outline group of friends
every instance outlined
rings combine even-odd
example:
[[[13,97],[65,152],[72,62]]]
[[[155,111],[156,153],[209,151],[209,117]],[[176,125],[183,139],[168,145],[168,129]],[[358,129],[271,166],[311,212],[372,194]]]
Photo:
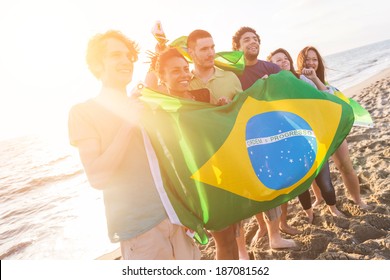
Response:
[[[197,245],[184,227],[171,223],[155,186],[154,178],[149,165],[148,154],[153,153],[151,145],[146,145],[148,136],[140,124],[139,120],[142,104],[135,95],[128,96],[127,85],[131,82],[134,64],[138,59],[139,49],[137,44],[118,31],[109,30],[105,33],[95,35],[88,44],[86,59],[90,71],[101,82],[101,89],[97,96],[72,107],[69,114],[69,133],[70,143],[78,149],[81,161],[91,186],[103,191],[108,231],[111,242],[120,242],[122,259],[200,259],[201,255]],[[245,68],[242,74],[237,74],[217,68],[214,63],[215,53],[214,40],[210,33],[204,30],[194,30],[187,38],[187,49],[193,63],[192,72],[188,61],[177,48],[161,45],[157,47],[158,53],[156,60],[145,78],[145,86],[161,93],[187,99],[210,103],[219,106],[231,102],[234,97],[250,87],[259,79],[264,79],[283,70],[291,71],[296,78],[308,83],[319,90],[332,94],[331,88],[327,86],[325,79],[325,67],[322,57],[316,48],[309,46],[302,49],[297,58],[297,71],[289,53],[281,48],[274,51],[267,57],[267,61],[258,59],[261,41],[255,29],[248,27],[241,27],[232,37],[232,49],[242,51],[245,59]],[[282,238],[281,232],[294,236],[300,231],[287,223],[288,205],[286,204],[255,215],[259,227],[251,245],[268,233],[270,248],[289,248],[297,246],[294,240]],[[336,193],[330,177],[329,164],[326,163],[311,186],[316,200],[312,203],[309,189],[299,196],[299,200],[306,214],[309,223],[313,222],[313,208],[324,200],[333,216],[344,216],[336,207]],[[215,258],[219,260],[228,259],[249,259],[242,221],[219,231],[209,231],[215,242],[216,251]],[[361,199],[359,182],[349,157],[348,144],[345,140],[331,157],[341,174],[344,184],[355,203],[364,209],[368,207]]]

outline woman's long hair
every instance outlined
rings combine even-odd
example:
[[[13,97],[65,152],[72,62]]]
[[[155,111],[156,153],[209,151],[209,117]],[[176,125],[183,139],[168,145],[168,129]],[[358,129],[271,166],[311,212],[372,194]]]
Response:
[[[316,53],[318,60],[318,67],[316,71],[317,78],[318,77],[321,81],[321,82],[325,84],[325,67],[324,62],[322,57],[316,48],[312,46],[308,46],[303,49],[302,49],[298,55],[297,60],[298,73],[302,73],[302,69],[306,67],[306,59],[310,50],[314,51]]]

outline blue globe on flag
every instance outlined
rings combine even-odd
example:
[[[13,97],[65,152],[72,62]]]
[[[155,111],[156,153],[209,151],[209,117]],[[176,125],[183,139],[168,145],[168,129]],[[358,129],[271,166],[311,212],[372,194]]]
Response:
[[[287,188],[294,184],[304,177],[314,164],[317,152],[317,144],[315,135],[311,127],[304,119],[297,115],[289,112],[276,111],[256,115],[247,122],[246,129],[246,145],[253,169],[262,184],[269,188],[276,190]]]

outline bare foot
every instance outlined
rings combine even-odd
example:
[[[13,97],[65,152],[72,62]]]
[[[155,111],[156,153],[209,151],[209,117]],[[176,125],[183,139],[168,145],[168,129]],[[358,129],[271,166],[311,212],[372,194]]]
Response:
[[[301,232],[297,229],[291,226],[286,223],[284,224],[280,224],[280,226],[279,227],[281,231],[287,234],[291,235],[295,235],[300,233]]]
[[[329,210],[333,216],[341,217],[345,217],[345,215],[338,210],[336,206],[337,205],[328,205]]]
[[[270,240],[270,245],[271,249],[275,249],[292,248],[297,246],[297,245],[294,240],[289,239],[285,239],[282,238],[278,239]]]
[[[321,200],[317,199],[313,202],[312,206],[313,208],[317,206],[323,202],[323,199],[319,199]]]
[[[258,229],[255,235],[252,239],[251,241],[251,245],[250,246],[252,247],[263,237],[267,234],[267,229],[258,228]]]
[[[310,209],[303,210],[305,211],[308,218],[308,223],[311,224],[313,223],[314,216],[313,212],[313,208],[308,208]]]
[[[360,208],[365,210],[369,210],[371,207],[365,203],[361,200],[360,200],[356,202],[355,200],[355,204],[359,206]]]

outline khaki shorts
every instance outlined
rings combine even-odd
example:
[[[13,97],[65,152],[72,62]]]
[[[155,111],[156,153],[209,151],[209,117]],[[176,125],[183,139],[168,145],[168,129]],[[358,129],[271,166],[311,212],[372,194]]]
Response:
[[[136,237],[120,242],[122,257],[125,260],[200,260],[200,252],[193,239],[186,234],[184,227],[172,224],[169,219],[165,219],[155,227],[148,231]]]

